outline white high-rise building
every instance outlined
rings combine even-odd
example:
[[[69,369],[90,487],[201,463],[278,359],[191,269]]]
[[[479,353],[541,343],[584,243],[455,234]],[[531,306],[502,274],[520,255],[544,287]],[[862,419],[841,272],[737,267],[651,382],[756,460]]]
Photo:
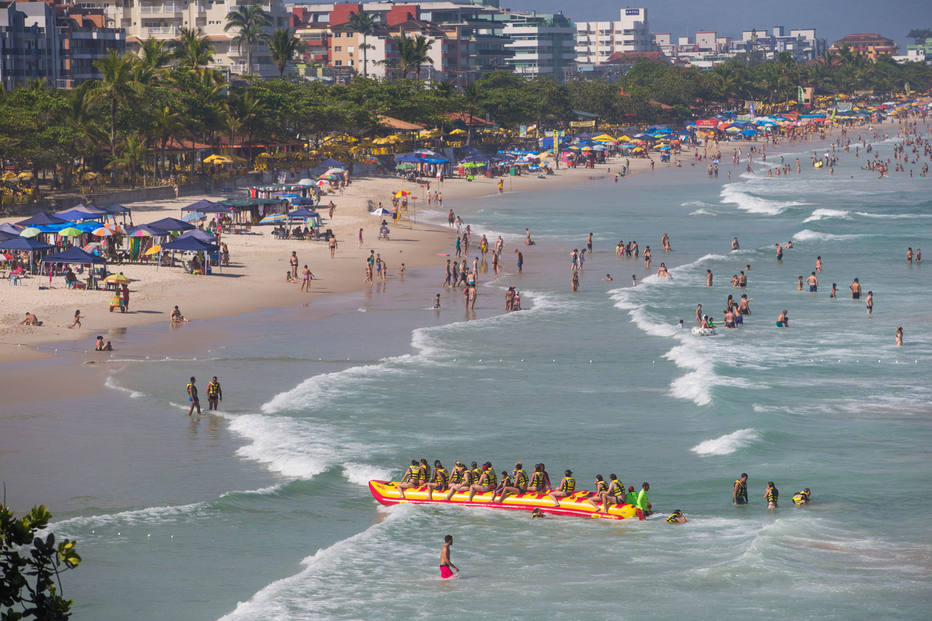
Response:
[[[607,61],[615,53],[652,51],[652,42],[648,25],[647,8],[622,8],[619,21],[600,21],[576,22],[576,62],[580,64],[600,64]]]
[[[253,2],[246,0],[81,0],[81,6],[103,9],[109,28],[121,28],[125,29],[127,49],[138,49],[140,42],[151,37],[164,40],[178,39],[180,28],[198,28],[211,42],[215,50],[212,68],[237,74],[247,74],[245,47],[241,51],[233,41],[237,34],[236,29],[224,30],[227,15],[241,5],[258,4],[273,18],[266,30],[267,35],[277,28],[288,28],[288,19],[281,0],[260,0]],[[266,45],[260,42],[252,49],[253,72],[266,77],[278,77],[278,69],[271,60]]]

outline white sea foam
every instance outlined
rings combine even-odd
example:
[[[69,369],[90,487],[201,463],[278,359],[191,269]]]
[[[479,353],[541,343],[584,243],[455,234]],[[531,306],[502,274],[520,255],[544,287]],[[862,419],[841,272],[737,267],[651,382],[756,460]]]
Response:
[[[112,375],[108,375],[105,381],[104,386],[113,390],[123,392],[128,394],[130,398],[136,399],[144,397],[146,395],[139,391],[134,390],[118,385],[114,380]]]
[[[356,484],[367,486],[370,480],[390,480],[392,474],[392,470],[386,468],[368,464],[349,462],[342,465],[344,477],[349,481]]]
[[[715,438],[703,441],[690,449],[693,452],[701,456],[715,456],[728,455],[760,439],[760,434],[752,428],[746,428]]]
[[[310,479],[324,471],[343,462],[347,457],[364,454],[366,448],[348,438],[336,429],[310,419],[256,414],[245,414],[229,417],[229,426],[232,431],[252,441],[237,450],[237,454],[265,465],[269,470],[290,478]]]
[[[690,212],[689,215],[702,215],[711,216],[718,215],[717,212],[712,211],[704,208],[699,208]]]
[[[846,235],[842,234],[834,234],[815,231],[808,229],[804,229],[792,235],[792,239],[799,241],[831,241],[846,240],[861,237],[861,235],[851,234]]]
[[[339,371],[320,374],[308,378],[292,389],[279,393],[260,407],[263,413],[272,414],[287,410],[299,410],[323,406],[334,398],[358,389],[376,375],[395,374],[400,372],[383,363],[355,366]]]
[[[711,207],[712,205],[706,202],[699,200],[691,200],[685,201],[680,203],[680,206],[685,207],[695,207],[699,208],[706,207]]]
[[[803,222],[808,222],[817,221],[825,219],[850,219],[849,211],[845,210],[819,208],[812,211],[810,216],[806,218]]]
[[[780,215],[786,208],[806,205],[807,203],[795,201],[777,201],[757,196],[740,188],[745,184],[732,183],[724,186],[721,192],[721,204],[733,204],[739,209],[752,213],[771,215]]]
[[[932,214],[922,214],[918,213],[908,214],[891,214],[873,213],[860,211],[856,211],[855,214],[859,216],[876,219],[909,219],[928,218],[932,217]]]
[[[391,508],[386,517],[362,532],[322,549],[302,560],[303,569],[296,574],[269,584],[256,593],[247,601],[238,603],[233,611],[222,617],[220,621],[231,621],[261,619],[329,619],[329,614],[308,605],[316,593],[318,597],[333,597],[326,588],[328,581],[333,579],[333,572],[339,570],[339,566],[359,560],[359,554],[374,554],[377,547],[383,545],[384,531],[393,527],[395,522],[413,514],[414,505],[400,505]],[[366,561],[367,572],[372,565]],[[355,575],[351,568],[344,569]]]

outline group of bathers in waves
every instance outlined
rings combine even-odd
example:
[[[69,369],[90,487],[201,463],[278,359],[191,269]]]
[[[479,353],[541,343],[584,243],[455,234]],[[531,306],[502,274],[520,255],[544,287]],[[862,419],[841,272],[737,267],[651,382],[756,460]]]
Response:
[[[405,498],[405,489],[427,487],[428,500],[434,500],[434,492],[445,493],[445,500],[450,500],[456,492],[469,492],[468,501],[472,501],[476,494],[492,493],[491,502],[500,504],[509,496],[528,493],[545,494],[553,501],[553,508],[560,507],[560,499],[572,496],[576,491],[576,482],[571,470],[566,470],[557,488],[553,488],[544,464],[536,464],[532,473],[528,475],[521,462],[515,463],[513,472],[501,471],[501,479],[497,476],[491,462],[485,462],[481,467],[473,461],[470,468],[458,460],[450,473],[438,459],[434,461],[433,472],[426,459],[412,459],[411,464],[406,470],[398,487],[401,497]],[[645,481],[637,493],[632,485],[626,488],[616,474],[611,474],[607,482],[600,473],[595,478],[595,490],[584,499],[599,511],[608,512],[609,506],[629,504],[643,511],[645,515],[651,515],[651,507],[647,494],[650,487]],[[676,522],[686,522],[681,512],[675,511]]]

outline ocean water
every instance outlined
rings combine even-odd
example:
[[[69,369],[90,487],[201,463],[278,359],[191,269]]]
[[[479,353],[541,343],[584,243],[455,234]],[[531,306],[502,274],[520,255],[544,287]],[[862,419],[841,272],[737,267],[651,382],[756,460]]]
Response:
[[[211,345],[182,347],[172,356],[113,362],[105,393],[80,404],[87,413],[115,410],[135,423],[107,422],[114,435],[90,440],[93,457],[70,455],[86,471],[100,460],[104,485],[89,475],[82,497],[63,496],[56,531],[78,539],[86,564],[67,578],[67,594],[77,600],[75,619],[472,619],[481,614],[505,619],[667,617],[715,619],[742,613],[785,619],[926,619],[932,594],[932,544],[929,533],[932,427],[932,276],[928,266],[905,263],[906,246],[932,249],[930,179],[893,174],[885,180],[859,169],[854,153],[842,154],[834,176],[808,166],[809,149],[789,144],[770,151],[803,162],[803,174],[769,178],[762,163],[751,176],[727,161],[718,179],[708,179],[703,165],[613,181],[610,175],[573,186],[450,204],[478,232],[505,239],[505,274],[482,276],[476,313],[465,313],[459,292],[442,291],[442,311],[429,310],[442,268],[411,271],[406,281],[315,303],[323,317],[310,321],[301,307],[206,323]],[[411,458],[492,461],[498,470],[545,461],[552,476],[572,468],[580,486],[589,489],[594,475],[617,473],[626,485],[651,484],[650,498],[660,518],[612,523],[458,507],[380,507],[367,492],[369,478],[397,478]],[[727,281],[747,264],[752,312],[741,328],[701,338],[675,328],[680,318],[691,327],[697,302],[720,319],[727,295],[741,296]],[[189,375],[221,377],[226,397],[221,414],[189,423],[184,416],[183,386]],[[569,250],[583,247],[590,231],[596,240],[576,294],[570,292]],[[454,534],[453,560],[461,569],[460,580],[440,582],[436,564],[445,534]],[[618,239],[635,239],[655,252],[652,270],[613,252]],[[824,263],[818,294],[796,291],[796,276],[811,273],[817,255]],[[873,316],[846,294],[854,277],[876,295]],[[750,506],[732,507],[731,486],[741,472],[749,472]],[[518,286],[525,311],[502,314],[504,288]],[[779,510],[768,511],[762,497],[768,479],[782,491]],[[806,486],[814,492],[811,506],[793,507],[790,496]],[[673,509],[683,509],[690,523],[672,527],[661,519]],[[514,274],[514,248],[525,253],[525,273]],[[776,315],[788,308],[792,327],[776,329]],[[674,276],[668,282],[653,275],[662,260]],[[793,239],[780,264],[773,245]],[[539,243],[529,249],[521,243],[527,226]],[[663,232],[672,236],[673,253],[660,252]],[[905,330],[905,347],[893,345],[896,326]],[[878,153],[889,156],[893,142],[877,142]],[[715,287],[705,287],[706,269],[715,273]],[[839,284],[839,299],[829,299],[831,282]],[[742,250],[729,250],[736,235]]]

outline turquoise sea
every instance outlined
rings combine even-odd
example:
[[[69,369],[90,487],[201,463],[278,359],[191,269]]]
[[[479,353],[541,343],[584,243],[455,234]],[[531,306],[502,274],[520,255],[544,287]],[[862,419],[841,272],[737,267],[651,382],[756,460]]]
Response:
[[[0,473],[19,494],[14,506],[46,501],[56,515],[55,531],[77,539],[86,563],[66,577],[66,594],[76,599],[75,619],[498,619],[723,618],[742,614],[781,619],[926,619],[932,595],[932,540],[929,536],[932,428],[932,266],[905,263],[906,247],[932,249],[932,179],[892,172],[886,179],[861,169],[866,153],[839,152],[833,177],[808,162],[832,146],[773,145],[751,175],[732,165],[727,144],[719,178],[708,178],[704,163],[613,181],[610,173],[577,185],[486,198],[449,204],[478,232],[505,239],[505,273],[495,281],[485,273],[475,314],[465,314],[459,291],[442,291],[442,311],[429,309],[442,279],[442,267],[414,271],[384,287],[315,301],[312,308],[295,308],[190,324],[168,336],[163,327],[140,328],[117,338],[152,344],[152,356],[114,354],[102,390],[64,402],[39,401],[9,410],[0,444]],[[380,507],[368,494],[368,479],[398,478],[411,458],[492,462],[498,470],[544,461],[553,477],[569,467],[586,489],[596,474],[617,473],[627,486],[651,483],[650,501],[662,516],[681,508],[690,522],[676,527],[657,520],[612,522],[553,517],[531,521],[525,513],[454,507]],[[702,338],[675,328],[679,319],[691,328],[697,302],[719,319],[732,288],[728,279],[747,265],[752,313],[741,328]],[[188,421],[183,390],[189,375],[221,377],[225,398],[221,414]],[[460,579],[441,583],[436,566],[444,534],[452,534]],[[583,247],[588,232],[595,234],[578,293],[571,293],[569,251]],[[653,268],[615,255],[618,239],[652,246]],[[20,465],[48,433],[60,439],[44,463],[27,469]],[[749,473],[750,506],[733,507],[730,488],[741,471]],[[796,291],[796,277],[810,274],[819,255],[824,265],[818,293]],[[855,276],[875,297],[873,316],[846,293]],[[766,169],[781,157],[802,162],[802,173],[768,178]],[[525,310],[503,315],[504,289],[518,287]],[[892,157],[893,143],[857,130],[882,158]],[[768,511],[762,496],[770,479],[781,491],[780,509]],[[795,508],[790,496],[811,487],[813,504]],[[209,347],[185,343],[185,329],[208,335]],[[514,248],[525,253],[524,274],[514,274]],[[668,281],[650,275],[663,260],[674,277]],[[782,309],[790,310],[790,329],[774,326]],[[773,245],[793,239],[778,264]],[[521,243],[528,226],[538,243],[529,249]],[[57,363],[35,363],[37,371],[53,375]],[[664,231],[672,238],[673,253],[660,251]],[[905,347],[894,346],[896,326],[904,327]],[[714,273],[715,287],[705,287],[706,269]],[[441,223],[444,213],[420,214]]]

